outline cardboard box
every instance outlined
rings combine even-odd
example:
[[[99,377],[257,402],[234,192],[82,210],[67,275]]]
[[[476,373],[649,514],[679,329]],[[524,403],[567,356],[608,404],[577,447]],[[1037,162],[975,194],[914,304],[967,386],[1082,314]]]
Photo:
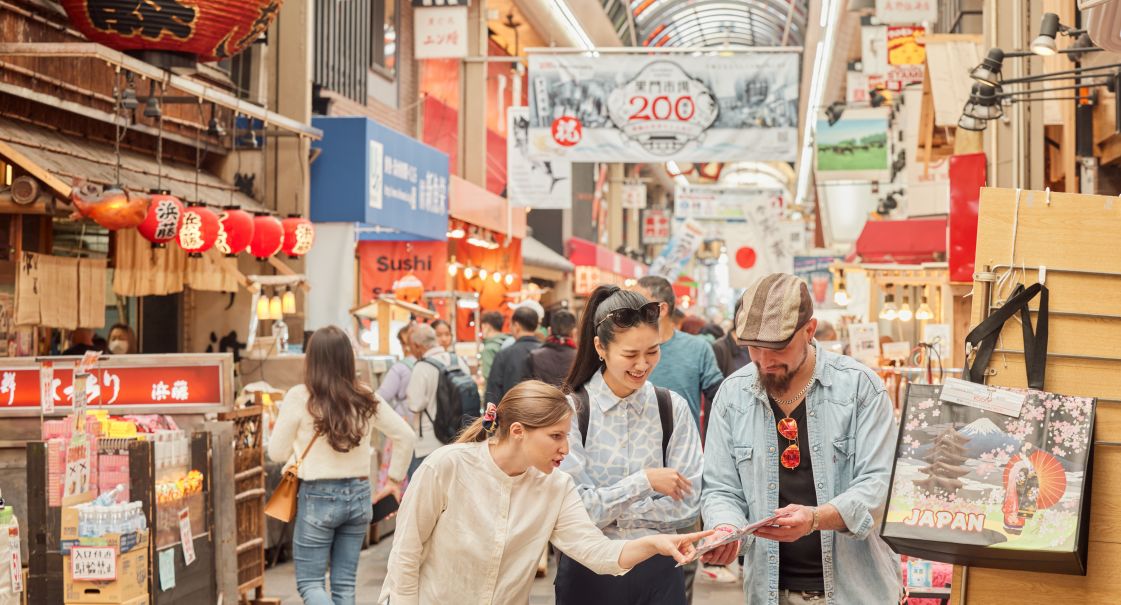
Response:
[[[102,546],[112,548],[116,551],[116,579],[111,581],[86,581],[73,579],[70,554],[63,556],[64,574],[64,602],[76,604],[122,604],[147,603],[149,564],[148,531],[139,533],[111,534],[93,539],[88,538],[73,542],[68,546]],[[141,597],[145,597],[145,601],[136,601]]]
[[[114,605],[149,605],[149,599],[147,595]],[[67,600],[64,605],[85,605],[81,603],[73,603]]]

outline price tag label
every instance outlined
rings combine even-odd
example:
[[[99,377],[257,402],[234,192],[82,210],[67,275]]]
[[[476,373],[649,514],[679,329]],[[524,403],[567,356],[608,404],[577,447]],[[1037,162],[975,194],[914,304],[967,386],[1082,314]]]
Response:
[[[1026,393],[1020,393],[974,383],[954,378],[949,378],[944,382],[940,397],[941,400],[1018,418],[1027,397]]]
[[[21,550],[18,525],[12,525],[8,530],[8,534],[10,553],[10,584],[12,593],[21,593],[23,590],[22,579],[22,571]]]
[[[47,361],[40,366],[40,403],[44,414],[51,414],[55,412],[54,391],[53,385],[54,377],[54,373],[53,362]]]
[[[73,546],[71,550],[71,575],[74,580],[89,581],[113,581],[117,578],[116,559],[116,550],[111,547],[93,547]]]
[[[158,564],[161,590],[165,591],[173,589],[176,585],[175,564],[174,556],[175,552],[175,548],[169,548],[158,553]]]
[[[179,512],[179,525],[184,554],[185,565],[189,566],[196,558],[193,542],[193,535],[190,522],[189,509],[185,508]]]

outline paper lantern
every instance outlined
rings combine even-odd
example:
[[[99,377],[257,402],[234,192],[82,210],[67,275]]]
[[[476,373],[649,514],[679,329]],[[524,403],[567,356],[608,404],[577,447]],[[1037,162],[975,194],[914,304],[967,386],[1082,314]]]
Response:
[[[283,238],[282,249],[289,258],[297,258],[308,253],[313,245],[315,235],[313,223],[304,218],[294,216],[282,220]]]
[[[265,260],[273,256],[280,250],[283,243],[283,228],[280,221],[271,215],[259,214],[253,218],[254,231],[249,248],[250,253],[259,260]]]
[[[423,295],[423,282],[415,275],[410,273],[403,276],[398,280],[394,282],[392,286],[395,298],[401,301],[412,303],[419,303]]]
[[[213,247],[218,237],[219,226],[217,214],[202,205],[189,205],[184,211],[182,220],[178,235],[178,242],[180,247],[187,252],[189,257],[196,258],[201,257],[203,252]]]
[[[173,196],[167,191],[153,190],[150,196],[150,202],[146,218],[137,228],[140,235],[152,243],[152,248],[163,248],[167,242],[177,237],[184,212],[184,206],[177,197]]]
[[[192,55],[202,62],[218,61],[238,54],[259,38],[280,12],[281,0],[150,0],[142,2],[134,0],[61,0],[72,25],[90,40],[120,51],[153,50]]]
[[[214,246],[228,257],[233,257],[246,249],[252,241],[254,230],[254,223],[253,216],[237,207],[226,207],[219,215],[219,234]]]
[[[72,188],[70,199],[80,217],[90,218],[106,229],[113,230],[138,227],[148,215],[149,197],[145,194],[126,190],[116,186],[101,190],[95,185],[84,183]]]

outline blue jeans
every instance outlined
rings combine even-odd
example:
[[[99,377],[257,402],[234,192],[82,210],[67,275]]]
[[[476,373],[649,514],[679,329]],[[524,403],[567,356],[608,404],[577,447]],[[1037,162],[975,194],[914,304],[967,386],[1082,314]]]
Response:
[[[305,605],[354,605],[356,577],[360,551],[372,517],[371,488],[368,479],[345,479],[302,481],[299,488],[298,505],[293,538],[296,579],[297,587]],[[325,587],[329,562],[330,564],[330,597]]]

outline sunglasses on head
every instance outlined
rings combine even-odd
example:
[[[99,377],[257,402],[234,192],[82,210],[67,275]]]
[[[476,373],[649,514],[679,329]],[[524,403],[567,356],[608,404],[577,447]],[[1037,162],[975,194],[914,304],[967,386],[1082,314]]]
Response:
[[[595,328],[597,329],[607,320],[612,320],[615,326],[621,328],[627,328],[632,327],[640,322],[649,323],[657,323],[660,316],[660,303],[656,302],[650,302],[638,308],[632,308],[628,307],[613,310],[596,323]]]

